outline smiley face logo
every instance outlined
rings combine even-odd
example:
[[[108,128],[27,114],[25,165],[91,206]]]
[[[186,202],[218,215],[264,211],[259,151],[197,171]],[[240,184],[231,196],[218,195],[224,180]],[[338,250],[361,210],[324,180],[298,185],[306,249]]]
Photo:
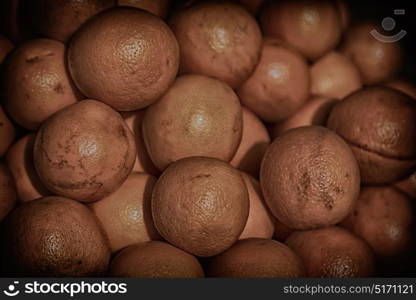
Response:
[[[407,33],[405,30],[401,30],[396,34],[391,36],[387,36],[378,32],[375,28],[369,33],[376,39],[382,42],[387,43],[393,43],[398,41],[402,39]],[[382,26],[384,30],[389,31],[393,30],[396,26],[396,22],[393,18],[389,17],[387,17],[382,20]],[[403,9],[398,9],[394,10],[394,15],[403,15],[405,14],[405,10]]]
[[[8,296],[11,297],[17,296],[20,292],[20,291],[16,289],[16,287],[19,283],[19,281],[14,281],[14,283],[9,285],[8,288],[9,289],[4,290],[3,293]]]

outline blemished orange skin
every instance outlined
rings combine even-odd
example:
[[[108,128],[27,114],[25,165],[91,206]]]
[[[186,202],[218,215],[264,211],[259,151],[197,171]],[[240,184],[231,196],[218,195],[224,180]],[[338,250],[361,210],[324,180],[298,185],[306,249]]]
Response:
[[[92,212],[84,205],[76,201],[60,197],[45,197],[21,204],[8,215],[2,224],[4,237],[10,242],[2,246],[1,260],[5,273],[12,277],[30,276],[37,277],[99,277],[104,275],[108,267],[110,259],[110,251],[106,237]]]
[[[179,249],[167,243],[158,241],[152,241],[135,244],[125,248],[116,255],[110,264],[109,275],[113,277],[149,278],[200,278],[204,277],[204,272],[201,265],[195,257],[190,254]]]
[[[118,7],[106,11],[92,18],[80,28],[71,40],[68,51],[68,63],[71,74],[78,88],[89,98],[98,99],[120,111],[134,111],[145,107],[157,101],[173,83],[178,71],[179,59],[179,47],[174,35],[169,27],[158,17],[146,11],[130,7]]]
[[[324,127],[318,126],[307,126],[289,130],[276,139],[272,143],[264,156],[260,172],[260,182],[265,200],[274,216],[280,221],[291,228],[302,230],[322,227],[336,224],[347,216],[351,211],[360,189],[360,175],[357,163],[351,150],[346,143],[338,136]]]
[[[362,238],[372,247],[375,255],[384,260],[392,260],[400,258],[401,255],[410,254],[413,250],[415,229],[414,231],[415,220],[414,215],[413,200],[404,194],[389,186],[383,187],[365,187],[362,189],[353,212],[340,224]]]
[[[121,113],[122,116],[127,125],[133,133],[136,143],[137,155],[135,163],[132,171],[150,174],[156,176],[160,175],[160,172],[154,164],[151,159],[146,147],[143,136],[143,132],[142,127],[145,110],[137,110],[139,111]]]
[[[4,156],[10,146],[14,140],[16,135],[16,132],[15,127],[8,117],[5,113],[1,105],[0,106],[0,157]]]
[[[391,78],[400,70],[402,63],[402,51],[399,43],[387,43],[380,41],[373,37],[370,33],[372,30],[376,30],[380,33],[383,33],[383,29],[377,24],[367,23],[360,23],[351,27],[345,32],[342,43],[340,47],[340,51],[352,60],[360,71],[362,82],[367,85],[379,84]]]
[[[230,1],[200,1],[186,7],[173,14],[169,21],[171,27],[175,34],[180,46],[181,55],[180,62],[180,74],[192,73],[215,77],[224,81],[233,88],[238,88],[250,75],[258,62],[261,45],[261,32],[253,16],[241,6]]]
[[[414,99],[416,99],[416,86],[414,83],[404,79],[399,78],[395,78],[385,83],[385,86],[398,90],[406,94]]]
[[[303,277],[305,273],[304,267],[300,257],[284,244],[270,239],[251,238],[238,241],[229,249],[213,258],[208,265],[207,277],[250,278],[286,278]]]
[[[154,14],[162,18],[166,18],[172,1],[170,0],[118,0],[118,5],[121,6],[129,6],[139,8],[145,10]]]
[[[83,100],[56,113],[43,124],[37,134],[34,147],[34,161],[36,170],[45,187],[55,194],[60,195],[76,200],[86,202],[92,202],[102,199],[117,190],[129,175],[133,167],[137,153],[134,138],[132,133],[120,115],[109,106],[101,102],[93,100]]]
[[[238,94],[242,103],[263,120],[269,122],[277,122],[289,117],[305,103],[309,95],[310,83],[309,67],[305,59],[297,52],[292,49],[287,47],[277,40],[270,39],[266,39],[263,43],[260,61],[254,72],[241,86],[238,90]]]
[[[272,238],[274,230],[274,219],[269,210],[264,200],[261,190],[259,182],[248,174],[242,173],[242,176],[247,188],[249,199],[250,204],[249,215],[244,229],[242,233],[239,238],[240,240],[250,238],[261,238],[268,239]]]
[[[72,36],[88,19],[101,12],[116,5],[116,0],[32,0],[33,4],[33,25],[37,32],[46,37],[66,43],[69,41]]]
[[[333,51],[327,54],[315,62],[310,68],[311,76],[311,95],[321,96],[329,98],[339,99],[341,100],[353,92],[360,89],[362,87],[361,76],[358,69],[349,58],[338,52]]]
[[[35,130],[48,118],[56,112],[74,103],[83,98],[73,83],[66,68],[66,62],[65,45],[58,41],[47,39],[34,39],[26,42],[17,48],[10,56],[5,70],[4,93],[5,100],[4,105],[6,110],[15,121],[26,129]]]
[[[363,89],[354,93],[336,104],[332,110],[328,119],[327,126],[346,140],[351,147],[359,163],[362,181],[368,184],[387,184],[408,177],[416,166],[416,101],[408,96],[396,90],[381,86],[376,86]]]
[[[6,38],[0,34],[0,66],[7,55],[14,47],[14,46],[11,41],[10,41]]]
[[[336,47],[340,41],[342,28],[341,27],[339,11],[336,3],[328,0],[323,1],[319,0],[306,0],[296,1],[285,0],[281,1],[270,1],[263,7],[260,20],[264,35],[281,40],[298,50],[304,56],[309,60],[313,61],[319,58]]]
[[[246,108],[242,106],[242,113],[243,125],[241,142],[235,154],[230,163],[234,167],[248,173],[256,178],[258,178],[261,161],[267,148],[270,143],[270,137],[266,127],[260,119],[256,115]]]
[[[124,182],[118,190],[101,200],[91,204],[90,207],[99,220],[109,240],[111,250],[114,253],[127,246],[140,242],[161,239],[155,228],[153,223],[150,204],[153,187],[157,179],[150,175],[134,172],[129,175],[129,177]]]
[[[161,99],[146,109],[143,124],[143,135],[147,150],[153,162],[160,170],[164,170],[169,164],[182,158],[197,156],[213,157],[229,162],[236,152],[241,140],[243,123],[241,106],[237,96],[233,90],[223,82],[217,79],[199,75],[184,75],[177,78],[174,84]]]
[[[334,99],[314,96],[309,99],[297,112],[290,117],[281,122],[271,124],[269,128],[272,140],[279,136],[283,133],[290,129],[296,128],[304,126],[316,125],[325,126],[327,119],[332,108],[338,101]]]
[[[180,160],[170,165],[159,178],[153,190],[152,203],[152,213],[155,226],[162,237],[172,244],[192,254],[203,257],[209,257],[219,254],[231,246],[236,242],[243,231],[249,214],[249,198],[246,186],[239,171],[233,168],[228,164],[218,159],[203,157],[193,157]]]
[[[0,221],[2,221],[7,214],[12,210],[15,205],[17,198],[14,180],[12,175],[6,163],[2,160],[0,160]]]
[[[42,197],[50,195],[50,193],[44,186],[36,172],[33,160],[33,146],[36,135],[35,133],[31,133],[18,140],[12,145],[7,153],[6,158],[7,163],[15,181],[16,188],[18,197],[18,201],[23,202],[31,201]]]
[[[294,252],[300,256],[304,264],[306,271],[307,277],[327,277],[338,278],[361,277],[368,277],[374,275],[374,255],[370,246],[361,239],[343,228],[335,226],[305,231],[295,231],[285,242]]]

